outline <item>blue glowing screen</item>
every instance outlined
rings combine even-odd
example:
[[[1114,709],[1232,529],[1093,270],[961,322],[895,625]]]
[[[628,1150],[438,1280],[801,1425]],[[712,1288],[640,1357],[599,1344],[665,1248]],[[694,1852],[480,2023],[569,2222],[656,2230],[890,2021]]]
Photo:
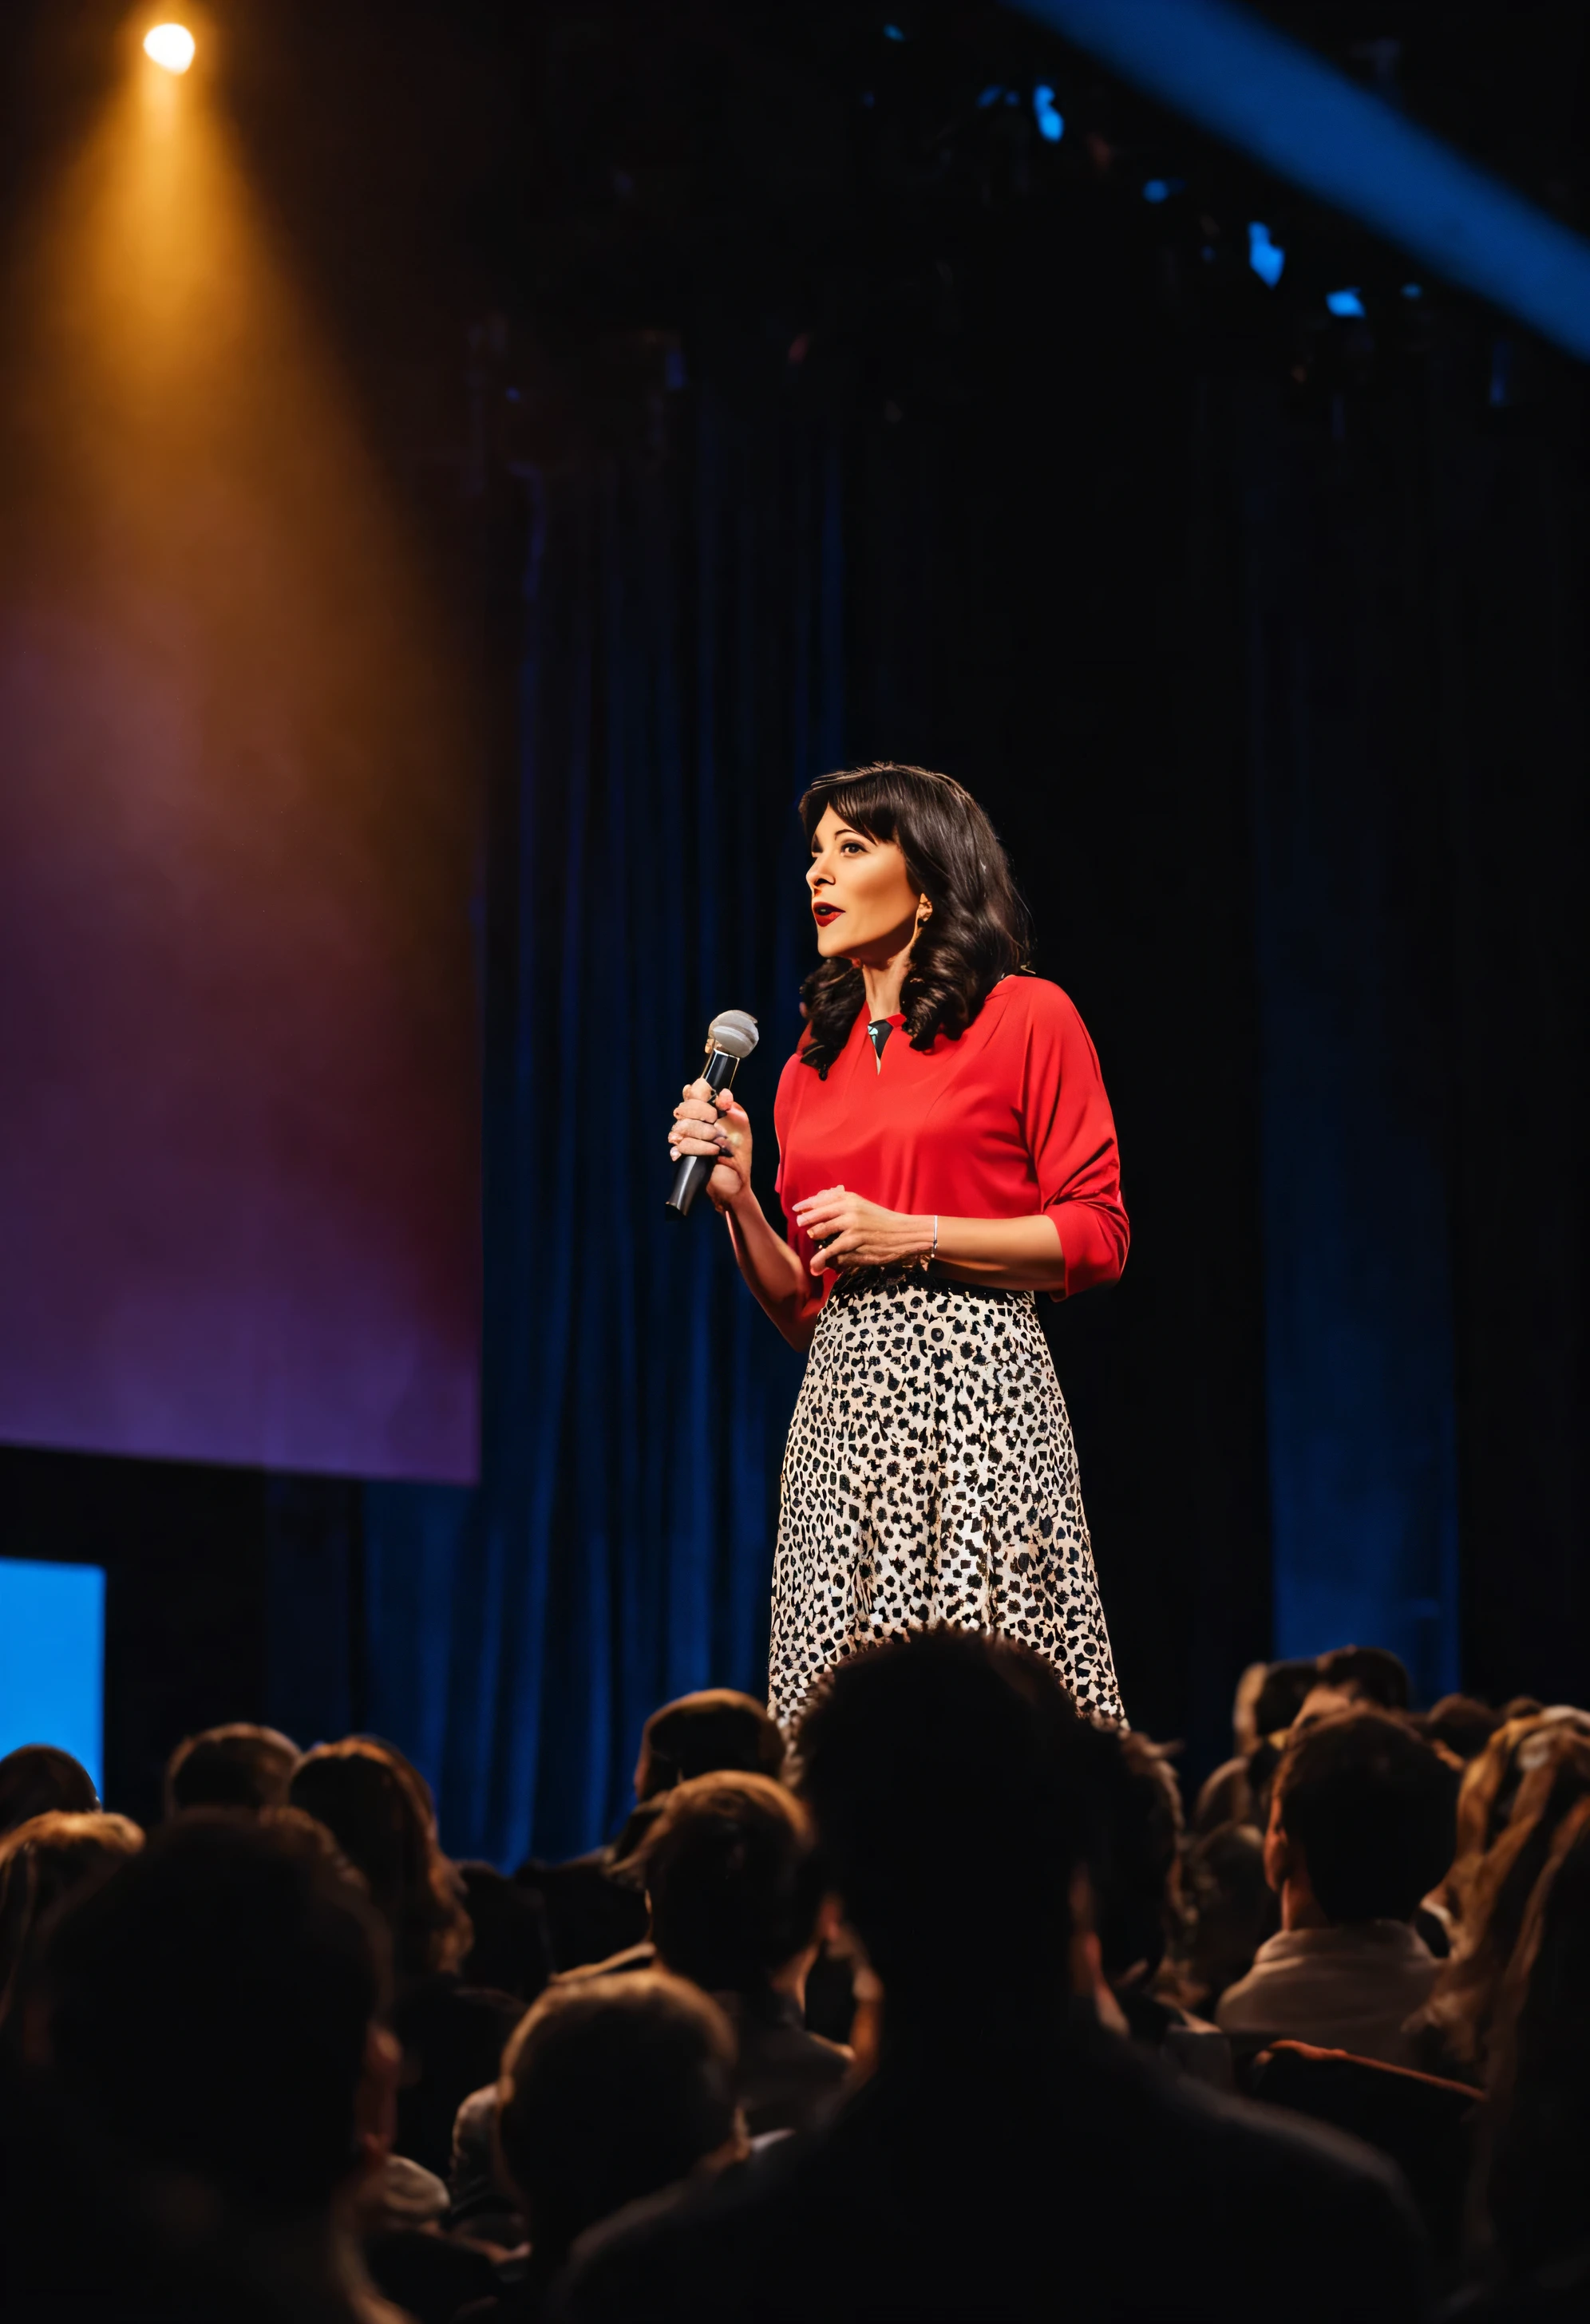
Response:
[[[1249,261],[1252,270],[1271,289],[1280,280],[1285,265],[1285,251],[1272,241],[1268,226],[1261,221],[1249,224]]]
[[[1040,134],[1047,142],[1058,143],[1064,134],[1064,120],[1057,108],[1053,87],[1040,85],[1034,88],[1033,98],[1034,115]]]
[[[0,1559],[0,1756],[24,1743],[49,1742],[69,1752],[88,1769],[97,1789],[102,1786],[105,1592],[105,1571],[95,1566]]]

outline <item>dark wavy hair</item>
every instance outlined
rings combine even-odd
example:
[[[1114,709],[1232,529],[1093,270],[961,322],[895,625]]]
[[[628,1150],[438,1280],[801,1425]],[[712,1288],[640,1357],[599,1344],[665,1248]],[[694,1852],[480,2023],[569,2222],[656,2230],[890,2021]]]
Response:
[[[390,1929],[396,1969],[402,1978],[415,1979],[457,1969],[473,1944],[473,1929],[452,1868],[438,1846],[428,1786],[399,1750],[374,1737],[357,1736],[315,1747],[300,1760],[291,1781],[290,1803],[321,1823],[366,1884],[372,1904]]]
[[[958,1040],[1002,976],[1029,968],[1029,923],[1003,846],[985,813],[959,784],[943,774],[905,764],[883,762],[825,775],[806,790],[798,809],[809,842],[830,806],[858,833],[901,847],[911,884],[929,899],[933,910],[918,934],[901,991],[901,1011],[912,1047],[928,1050],[938,1034]],[[801,987],[810,1035],[801,1056],[822,1077],[843,1049],[864,999],[861,968],[841,959],[825,959]]]

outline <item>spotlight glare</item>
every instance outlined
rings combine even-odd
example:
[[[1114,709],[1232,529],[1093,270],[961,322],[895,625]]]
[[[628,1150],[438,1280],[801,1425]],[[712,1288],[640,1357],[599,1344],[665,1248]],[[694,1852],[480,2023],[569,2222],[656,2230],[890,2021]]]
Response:
[[[174,74],[185,73],[192,63],[196,51],[195,38],[185,26],[176,23],[162,23],[153,28],[146,35],[143,44],[144,51],[151,60],[164,69]]]
[[[1340,318],[1364,318],[1366,311],[1360,291],[1353,287],[1327,293],[1325,304],[1331,314]]]

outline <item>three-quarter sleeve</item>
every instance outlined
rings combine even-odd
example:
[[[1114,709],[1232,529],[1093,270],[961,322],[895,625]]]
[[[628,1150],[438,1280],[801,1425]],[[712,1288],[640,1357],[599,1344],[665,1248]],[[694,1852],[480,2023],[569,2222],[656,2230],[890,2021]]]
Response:
[[[1119,1278],[1129,1245],[1129,1222],[1122,1198],[1115,1126],[1092,1040],[1072,1002],[1057,986],[1037,985],[1028,1025],[1022,1083],[1022,1120],[1043,1209],[1055,1224],[1065,1264],[1064,1296]]]

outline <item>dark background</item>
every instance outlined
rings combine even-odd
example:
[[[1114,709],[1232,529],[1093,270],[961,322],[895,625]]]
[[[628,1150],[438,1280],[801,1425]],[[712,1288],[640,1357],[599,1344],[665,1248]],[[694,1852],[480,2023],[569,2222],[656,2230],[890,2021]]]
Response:
[[[171,1741],[202,1720],[268,1713],[307,1739],[356,1723],[393,1734],[438,1783],[448,1844],[503,1855],[586,1845],[621,1805],[640,1719],[665,1692],[713,1680],[757,1685],[779,1451],[798,1370],[737,1290],[712,1222],[662,1224],[660,1122],[711,1011],[752,1007],[765,1041],[744,1082],[759,1120],[792,1038],[803,943],[792,798],[821,767],[884,754],[948,767],[985,799],[1008,843],[1040,928],[1039,966],[1073,993],[1098,1045],[1119,1123],[1134,1248],[1123,1285],[1050,1318],[1130,1714],[1204,1767],[1221,1753],[1234,1677],[1250,1657],[1373,1637],[1405,1654],[1419,1689],[1584,1697],[1590,1648],[1584,1586],[1585,394],[1583,370],[1133,97],[1015,15],[995,7],[288,5],[226,11],[228,92],[248,152],[471,650],[494,740],[477,922],[486,1069],[485,1439],[478,1490],[385,1487],[15,1452],[0,1455],[0,1546],[110,1567],[109,1791],[136,1812]],[[1584,224],[1584,25],[1567,5],[1270,9],[1268,13],[1570,221]],[[1246,265],[1253,217],[1289,253],[1274,290]],[[1067,132],[1045,143],[1030,102],[1050,85]],[[1367,316],[1332,318],[1324,293],[1351,283]]]

